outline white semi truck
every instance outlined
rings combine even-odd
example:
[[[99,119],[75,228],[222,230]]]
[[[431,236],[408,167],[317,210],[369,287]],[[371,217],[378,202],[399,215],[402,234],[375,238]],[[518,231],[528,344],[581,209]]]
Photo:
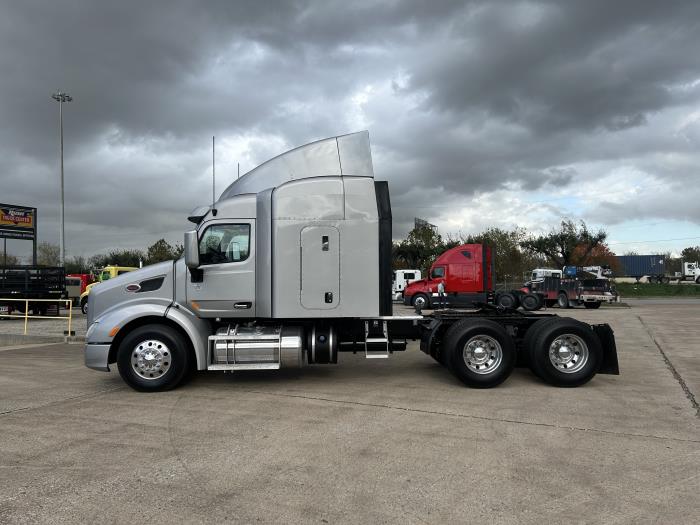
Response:
[[[420,280],[422,276],[420,269],[401,269],[393,272],[392,277],[392,300],[399,301],[403,299],[403,293],[406,287],[411,283]]]
[[[396,351],[406,350],[408,339],[420,340],[420,349],[444,365],[468,387],[493,387],[506,379],[516,365],[529,366],[543,381],[560,386],[580,386],[598,373],[619,373],[613,332],[607,324],[587,324],[572,319],[484,305],[479,311],[444,310],[432,315],[393,316],[391,292],[391,209],[387,182],[375,181],[367,131],[321,140],[287,152],[259,166],[232,183],[212,206],[199,207],[188,216],[196,228],[184,234],[184,258],[149,266],[104,282],[91,292],[85,351],[86,366],[107,372],[115,362],[124,381],[138,391],[160,391],[178,386],[194,371],[244,371],[336,363],[340,352],[362,352],[366,358],[387,358]]]

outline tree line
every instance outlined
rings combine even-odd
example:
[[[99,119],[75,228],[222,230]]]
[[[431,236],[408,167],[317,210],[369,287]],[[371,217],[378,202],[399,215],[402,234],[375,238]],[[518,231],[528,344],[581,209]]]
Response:
[[[406,238],[393,244],[393,269],[418,268],[425,274],[438,256],[445,251],[458,245],[475,243],[489,245],[495,250],[495,267],[497,279],[519,280],[523,278],[533,269],[539,267],[562,268],[566,266],[608,266],[615,272],[620,271],[618,260],[606,242],[608,235],[603,229],[593,231],[582,221],[563,220],[558,226],[541,235],[531,235],[525,228],[516,227],[512,229],[490,228],[478,234],[459,235],[449,235],[445,238],[429,227],[419,227],[412,230]],[[666,271],[672,273],[681,269],[681,260],[700,263],[700,246],[684,248],[679,259],[672,257],[671,253],[655,253],[666,257]],[[637,255],[634,251],[624,255]]]
[[[94,270],[110,265],[134,267],[144,266],[168,260],[178,259],[184,251],[183,245],[179,243],[172,245],[164,239],[160,239],[143,250],[133,249],[113,249],[106,253],[93,255],[89,257],[79,256],[67,257],[65,261],[66,273],[89,273]],[[58,245],[46,242],[40,242],[37,247],[37,264],[41,266],[60,266],[60,250]],[[20,264],[19,258],[7,253],[7,266]]]

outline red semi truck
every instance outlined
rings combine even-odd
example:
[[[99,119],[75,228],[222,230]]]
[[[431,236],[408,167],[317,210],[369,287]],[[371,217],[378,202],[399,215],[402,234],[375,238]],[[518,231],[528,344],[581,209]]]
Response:
[[[438,301],[438,286],[440,282],[444,283],[447,306],[456,307],[462,306],[470,307],[477,303],[494,303],[495,263],[493,250],[489,246],[478,244],[465,244],[451,249],[440,255],[431,267],[427,278],[412,282],[404,290],[404,304],[416,307],[420,309],[430,307]]]
[[[478,244],[465,244],[451,249],[440,255],[431,267],[427,278],[410,283],[404,290],[403,303],[418,309],[429,308],[439,304],[438,286],[441,281],[445,288],[445,305],[452,307],[472,307],[479,303],[488,303],[507,308],[517,308],[521,306],[527,310],[538,310],[542,307],[557,304],[563,308],[582,304],[587,308],[598,308],[602,302],[613,302],[618,298],[609,281],[602,273],[602,267],[585,267],[565,278],[561,270],[547,270],[555,275],[542,276],[533,272],[533,277],[519,290],[494,292],[495,275],[493,250],[489,246]],[[592,276],[583,274],[595,271],[601,274]]]

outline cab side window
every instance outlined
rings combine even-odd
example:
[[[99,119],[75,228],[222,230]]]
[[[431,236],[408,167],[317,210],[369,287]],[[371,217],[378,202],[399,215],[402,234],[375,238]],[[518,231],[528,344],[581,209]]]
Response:
[[[205,230],[199,241],[199,251],[200,265],[220,264],[225,263],[240,262],[245,260],[249,257],[250,237],[250,224],[220,224],[210,226]]]

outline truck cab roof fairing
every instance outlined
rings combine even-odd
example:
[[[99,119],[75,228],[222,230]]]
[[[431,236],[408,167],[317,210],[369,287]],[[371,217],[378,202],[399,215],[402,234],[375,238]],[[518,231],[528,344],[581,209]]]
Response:
[[[316,177],[349,175],[374,178],[368,131],[360,132],[323,139],[295,148],[269,160],[248,172],[230,185],[221,195],[220,201],[245,193],[258,193],[264,190],[277,187],[288,181]]]

